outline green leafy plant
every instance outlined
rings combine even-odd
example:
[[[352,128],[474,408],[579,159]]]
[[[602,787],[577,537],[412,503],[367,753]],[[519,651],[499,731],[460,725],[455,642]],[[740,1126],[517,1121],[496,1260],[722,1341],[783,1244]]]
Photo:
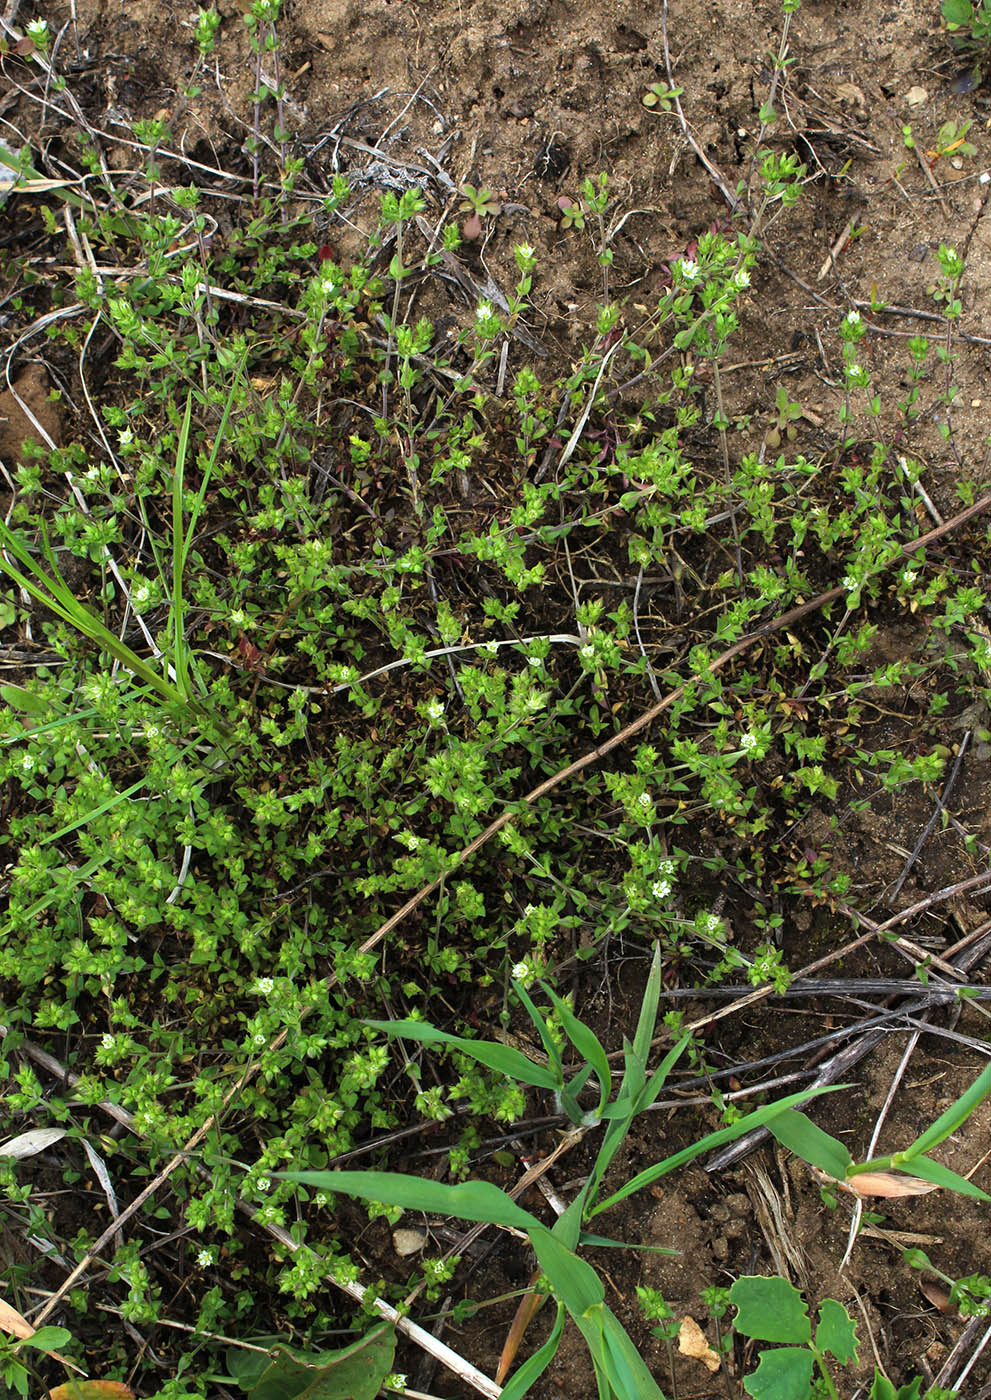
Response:
[[[769,1129],[780,1142],[843,1187],[857,1194],[909,1194],[911,1189],[906,1177],[983,1201],[991,1201],[991,1197],[975,1185],[927,1155],[959,1129],[991,1091],[991,1069],[989,1065],[960,1097],[904,1150],[858,1163],[854,1162],[845,1145],[815,1125],[803,1114],[789,1109],[769,1124]]]
[[[743,1276],[733,1283],[728,1298],[737,1309],[734,1330],[753,1340],[783,1344],[761,1352],[757,1369],[743,1379],[744,1390],[756,1400],[807,1400],[824,1393],[836,1400],[840,1397],[827,1359],[831,1355],[841,1367],[857,1361],[856,1325],[844,1306],[833,1298],[825,1298],[819,1308],[814,1333],[805,1300],[795,1287],[782,1277]],[[923,1381],[918,1378],[897,1388],[876,1368],[868,1400],[920,1400]],[[939,1396],[952,1400],[952,1392],[941,1391]],[[936,1392],[929,1390],[927,1400],[937,1400]]]
[[[373,1400],[391,1373],[395,1349],[395,1333],[391,1325],[383,1323],[372,1328],[358,1340],[337,1351],[311,1354],[276,1346],[267,1354],[254,1346],[251,1350],[236,1347],[228,1348],[227,1361],[230,1378],[247,1396],[247,1400]]]
[[[598,1198],[603,1179],[637,1116],[656,1102],[670,1072],[687,1047],[686,1037],[677,1042],[652,1073],[648,1073],[648,1058],[656,1022],[661,976],[660,949],[654,956],[633,1042],[624,1041],[624,1072],[617,1094],[612,1097],[609,1059],[597,1037],[546,984],[545,988],[564,1033],[584,1062],[574,1079],[566,1083],[561,1057],[550,1028],[518,980],[515,988],[540,1035],[550,1062],[545,1070],[511,1047],[495,1042],[478,1042],[450,1036],[420,1022],[370,1022],[370,1026],[392,1036],[448,1046],[517,1081],[553,1091],[575,1120],[588,1127],[601,1122],[606,1126],[592,1171],[579,1193],[553,1227],[548,1228],[499,1188],[478,1179],[455,1185],[399,1174],[369,1171],[282,1172],[282,1179],[331,1192],[354,1195],[387,1205],[514,1227],[526,1232],[557,1305],[557,1316],[550,1338],[518,1371],[501,1393],[508,1400],[523,1396],[551,1361],[559,1345],[566,1313],[583,1333],[602,1394],[622,1400],[660,1400],[661,1394],[629,1337],[605,1301],[604,1285],[594,1268],[576,1252],[581,1248],[615,1243],[585,1230],[595,1216],[706,1152],[772,1120],[791,1105],[816,1093],[810,1090],[757,1110],[643,1171],[603,1200]],[[580,1113],[575,1096],[593,1074],[599,1083],[599,1105],[589,1114]]]

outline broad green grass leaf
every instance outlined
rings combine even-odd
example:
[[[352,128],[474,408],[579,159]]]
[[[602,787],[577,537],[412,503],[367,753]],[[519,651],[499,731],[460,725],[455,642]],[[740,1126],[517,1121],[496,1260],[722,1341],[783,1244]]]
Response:
[[[501,1391],[500,1400],[521,1400],[546,1369],[556,1353],[562,1336],[566,1314],[563,1304],[559,1303],[556,1320],[547,1341],[525,1362],[505,1384]]]
[[[842,1366],[857,1362],[857,1344],[855,1324],[846,1309],[836,1299],[826,1298],[820,1306],[815,1340],[817,1349],[822,1353],[830,1352]]]
[[[744,1389],[756,1400],[810,1400],[813,1368],[813,1356],[807,1348],[783,1347],[762,1352],[756,1372],[744,1378]]]
[[[665,1400],[663,1395],[633,1342],[615,1314],[607,1306],[603,1306],[602,1317],[602,1331],[606,1352],[606,1363],[610,1377],[622,1378],[628,1389],[622,1390],[614,1383],[614,1387],[622,1400]]]
[[[540,1266],[550,1283],[555,1296],[561,1300],[575,1319],[604,1301],[604,1286],[593,1268],[569,1249],[543,1225],[535,1222],[530,1235]]]
[[[785,1110],[768,1124],[768,1129],[779,1142],[808,1163],[825,1171],[837,1180],[843,1180],[853,1160],[844,1144],[822,1130],[804,1115],[793,1110]]]
[[[654,1103],[659,1095],[673,1067],[682,1054],[689,1043],[690,1037],[684,1037],[673,1046],[650,1077],[643,1091],[637,1107],[640,1112]]]
[[[551,1070],[536,1064],[514,1048],[497,1042],[468,1040],[442,1031],[428,1023],[410,1020],[396,1021],[368,1020],[363,1024],[392,1036],[419,1041],[428,1044],[440,1044],[456,1049],[489,1068],[519,1082],[551,1090],[560,1088],[561,1081]]]
[[[638,1018],[638,1022],[633,1041],[633,1052],[640,1064],[645,1067],[649,1056],[655,1028],[662,978],[662,966],[661,947],[659,942],[655,948]]]
[[[991,1201],[991,1195],[983,1191],[972,1183],[943,1165],[924,1156],[915,1157],[909,1162],[898,1162],[898,1170],[910,1176],[914,1176],[965,1196],[985,1201]]]
[[[558,1013],[563,1029],[584,1060],[592,1066],[600,1086],[600,1101],[596,1112],[600,1114],[608,1101],[611,1091],[611,1070],[605,1050],[595,1033],[576,1016],[562,999],[547,986],[546,991]]]
[[[991,1091],[991,1064],[989,1064],[970,1087],[923,1133],[902,1153],[898,1154],[899,1166],[907,1158],[929,1151],[942,1142],[961,1126],[980,1103]]]
[[[749,1337],[762,1341],[807,1344],[811,1339],[811,1327],[806,1304],[801,1294],[790,1282],[780,1277],[743,1276],[735,1281],[730,1291],[730,1302],[739,1309],[734,1325],[736,1330]]]
[[[766,1125],[783,1110],[805,1102],[824,1093],[836,1092],[849,1086],[823,1086],[791,1095],[773,1104],[765,1106],[745,1116],[729,1127],[715,1131],[688,1147],[638,1174],[591,1211],[589,1219],[621,1201],[663,1176],[677,1169],[705,1153],[730,1141],[734,1141],[754,1128]]]
[[[550,1065],[559,1077],[559,1082],[563,1082],[564,1074],[560,1051],[544,1018],[534,1004],[521,981],[514,981],[513,990],[525,1008],[542,1041]]]
[[[480,1222],[509,1225],[524,1230],[543,1228],[535,1217],[520,1207],[501,1189],[488,1182],[475,1180],[452,1185],[399,1173],[343,1170],[271,1173],[275,1176],[331,1192],[354,1196],[404,1208]]]

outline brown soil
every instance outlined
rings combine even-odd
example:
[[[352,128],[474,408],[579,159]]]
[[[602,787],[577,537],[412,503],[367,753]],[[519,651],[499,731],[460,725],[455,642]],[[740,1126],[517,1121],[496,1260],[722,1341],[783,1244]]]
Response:
[[[615,242],[614,295],[633,304],[650,298],[664,265],[727,210],[672,114],[648,112],[641,96],[666,75],[659,3],[561,0],[287,0],[281,28],[293,143],[317,189],[342,168],[363,194],[349,213],[360,230],[389,177],[401,186],[432,171],[430,222],[452,214],[459,185],[487,185],[506,206],[487,231],[477,256],[502,286],[512,277],[512,244],[525,237],[539,253],[536,335],[554,364],[569,365],[575,312],[600,297],[600,274],[589,242],[561,234],[557,197],[576,194],[580,179],[605,169],[627,219]],[[854,301],[929,310],[939,242],[967,250],[963,327],[972,340],[956,339],[954,452],[948,450],[928,409],[910,442],[935,507],[952,515],[957,480],[988,481],[987,349],[991,336],[991,225],[985,216],[983,173],[991,158],[984,92],[954,92],[959,66],[936,29],[932,0],[881,7],[834,0],[807,0],[793,20],[790,66],[774,141],[798,153],[813,175],[802,202],[771,228],[729,375],[731,418],[751,418],[733,450],[757,450],[769,425],[778,383],[804,408],[796,446],[812,457],[827,447],[841,401],[837,320]],[[635,1198],[607,1218],[612,1237],[681,1250],[679,1257],[615,1251],[603,1262],[609,1298],[668,1391],[668,1356],[636,1316],[634,1285],[651,1284],[715,1336],[698,1291],[746,1273],[785,1271],[814,1300],[831,1295],[850,1305],[862,1338],[860,1370],[841,1381],[850,1397],[878,1360],[897,1383],[918,1369],[935,1378],[964,1327],[935,1308],[889,1237],[861,1237],[842,1271],[850,1201],[827,1210],[807,1169],[765,1146],[742,1163],[711,1175],[698,1165]],[[222,0],[221,85],[209,73],[195,102],[183,97],[192,63],[191,6],[151,0],[77,0],[62,45],[96,126],[124,136],[122,122],[163,113],[179,146],[207,165],[247,172],[245,115],[255,79],[237,5]],[[743,178],[781,22],[779,6],[760,0],[671,0],[667,39],[687,119],[700,147],[730,188]],[[971,857],[954,825],[937,826],[892,908],[884,895],[932,814],[932,797],[918,789],[842,819],[837,859],[854,877],[848,903],[878,920],[980,870],[991,842],[991,779],[986,745],[973,744],[952,797],[952,817],[979,842]],[[884,1230],[912,1232],[944,1274],[991,1273],[991,1240],[984,1206],[940,1193],[882,1204]],[[888,1115],[878,1150],[906,1143],[966,1087],[984,1063],[969,1045],[923,1032]],[[846,1001],[825,997],[756,1006],[711,1032],[711,1064],[737,1066],[867,1014]],[[862,1153],[907,1043],[902,1026],[850,1072],[851,1091],[825,1098],[814,1116]],[[617,1182],[720,1123],[706,1104],[644,1119],[612,1174]],[[451,1296],[485,1300],[526,1284],[533,1262],[512,1242],[451,1284]],[[942,951],[987,919],[985,899],[944,902],[903,929],[919,945]],[[610,1003],[590,985],[579,1008],[615,1048],[632,1028],[641,986],[620,964]],[[492,1375],[515,1303],[445,1328],[444,1340]],[[905,336],[933,328],[908,315],[886,314],[863,344],[877,380],[897,384],[906,361]],[[785,952],[795,968],[854,933],[843,912],[812,911],[784,929]],[[596,1391],[581,1338],[569,1330],[537,1400],[590,1400]],[[872,748],[907,747],[926,718],[924,693],[895,715],[880,708],[861,743]],[[991,1125],[986,1104],[945,1147],[942,1160],[965,1174],[983,1159]],[[841,966],[841,975],[911,977],[911,968],[889,945],[870,945]],[[405,1277],[386,1228],[367,1227],[360,1243],[369,1279]],[[470,1393],[408,1349],[396,1362],[421,1389],[449,1397]],[[977,156],[928,160],[941,124],[969,119]],[[721,1393],[699,1361],[675,1361],[682,1400]],[[932,1025],[984,1041],[983,1014],[966,1005],[957,1019],[937,1010]],[[18,389],[52,432],[40,370],[30,369]],[[558,1189],[587,1172],[592,1157],[578,1147],[552,1173]],[[11,461],[9,438],[29,435],[4,395],[0,455]],[[788,839],[814,849],[830,812],[824,810]],[[903,654],[907,635],[893,629],[877,638],[878,659]],[[991,1362],[977,1362],[966,1394],[986,1394]],[[828,266],[829,252],[852,221],[856,235]],[[902,127],[910,121],[922,159],[904,147]],[[532,1326],[525,1348],[547,1333],[546,1311]],[[413,1152],[392,1162],[396,1170],[425,1168]],[[66,3],[45,11],[54,25],[71,17]],[[684,1008],[696,1017],[717,1004],[697,999]],[[940,385],[925,384],[922,399],[931,409]],[[744,904],[726,911],[745,923]]]

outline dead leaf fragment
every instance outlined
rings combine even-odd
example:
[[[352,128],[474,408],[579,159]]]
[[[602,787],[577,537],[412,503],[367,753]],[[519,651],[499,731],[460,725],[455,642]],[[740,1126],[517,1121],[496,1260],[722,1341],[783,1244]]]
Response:
[[[926,89],[916,85],[910,88],[906,96],[906,101],[909,107],[915,108],[920,107],[925,104],[928,100],[929,95]]]
[[[834,91],[837,99],[844,105],[852,106],[859,111],[864,111],[866,107],[866,99],[863,90],[853,82],[844,82],[837,85]]]
[[[35,1155],[66,1136],[65,1129],[48,1127],[29,1130],[0,1144],[0,1157],[20,1159]]]
[[[399,1228],[393,1231],[392,1238],[395,1251],[401,1257],[407,1257],[420,1251],[425,1247],[427,1237],[423,1231],[404,1228]]]
[[[868,1195],[892,1198],[927,1194],[939,1188],[936,1184],[912,1177],[885,1171],[859,1173],[838,1184],[853,1195],[862,1196]]]
[[[0,1299],[0,1329],[21,1339],[26,1339],[33,1335],[35,1329],[27,1321],[24,1317],[7,1303]]]
[[[704,1333],[693,1317],[687,1316],[682,1319],[678,1340],[679,1352],[684,1355],[701,1360],[711,1374],[720,1369],[720,1360],[718,1355],[708,1343]]]

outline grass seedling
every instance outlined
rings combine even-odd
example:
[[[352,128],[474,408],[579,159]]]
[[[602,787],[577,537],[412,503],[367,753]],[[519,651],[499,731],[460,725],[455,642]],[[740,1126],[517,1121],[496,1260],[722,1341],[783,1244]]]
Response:
[[[603,1124],[605,1129],[591,1174],[557,1223],[550,1228],[516,1204],[506,1192],[486,1181],[471,1180],[455,1185],[395,1173],[366,1171],[285,1172],[281,1178],[326,1191],[358,1196],[376,1203],[520,1229],[527,1234],[558,1310],[549,1340],[521,1367],[502,1391],[503,1400],[520,1400],[552,1361],[560,1342],[566,1314],[578,1326],[588,1347],[601,1396],[617,1400],[664,1400],[624,1327],[606,1303],[604,1285],[597,1271],[577,1251],[616,1244],[584,1228],[593,1217],[709,1150],[733,1140],[822,1090],[797,1094],[743,1116],[731,1126],[712,1133],[637,1175],[605,1200],[598,1200],[602,1181],[637,1116],[657,1101],[669,1074],[689,1044],[688,1036],[679,1040],[652,1073],[647,1068],[660,994],[662,961],[659,947],[655,952],[633,1042],[623,1040],[624,1073],[614,1098],[608,1057],[598,1038],[547,985],[543,986],[563,1032],[581,1058],[581,1069],[568,1081],[551,1028],[518,980],[515,989],[539,1033],[549,1061],[544,1068],[516,1050],[498,1042],[474,1041],[450,1035],[420,1021],[368,1022],[369,1026],[394,1037],[447,1046],[520,1083],[550,1091],[575,1123],[587,1129]],[[593,1075],[600,1087],[596,1109],[583,1113],[576,1098]]]
[[[959,1129],[991,1091],[991,1066],[988,1066],[959,1098],[904,1150],[858,1163],[853,1160],[844,1144],[815,1125],[803,1114],[790,1110],[778,1116],[768,1127],[780,1142],[843,1188],[857,1195],[887,1195],[912,1194],[915,1189],[906,1177],[983,1201],[991,1201],[991,1196],[927,1155]]]

